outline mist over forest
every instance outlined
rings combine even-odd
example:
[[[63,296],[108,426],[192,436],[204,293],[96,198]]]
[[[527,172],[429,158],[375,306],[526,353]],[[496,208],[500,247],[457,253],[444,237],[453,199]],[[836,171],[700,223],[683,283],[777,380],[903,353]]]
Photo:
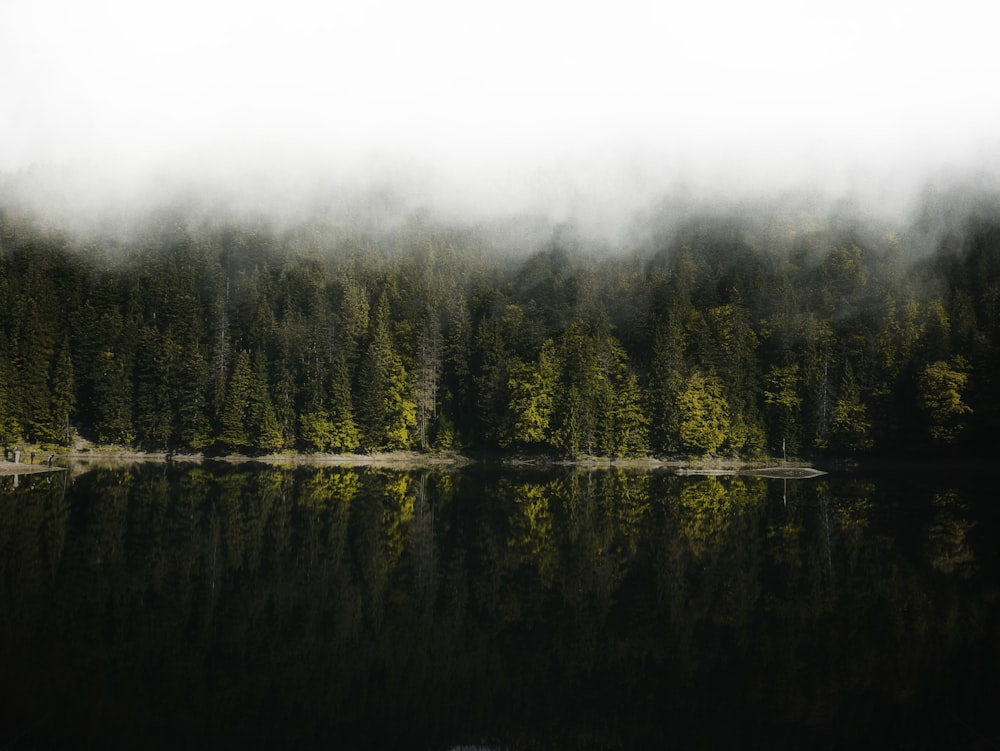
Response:
[[[72,445],[85,441],[158,450],[212,452],[459,450],[559,456],[966,455],[990,450],[997,428],[997,226],[1000,114],[992,19],[980,2],[957,0],[946,7],[854,0],[826,6],[770,0],[754,3],[576,3],[511,0],[502,9],[444,0],[317,5],[303,0],[156,4],[13,0],[0,4],[0,68],[5,74],[0,122],[0,435],[7,444]]]
[[[79,445],[80,440],[154,450],[257,454],[277,451],[376,452],[401,449],[479,451],[560,456],[970,456],[993,451],[1000,410],[995,381],[1000,369],[1000,205],[996,185],[981,173],[928,184],[889,205],[869,204],[859,191],[700,192],[678,183],[652,194],[600,185],[539,192],[489,205],[483,194],[458,197],[426,177],[387,175],[350,183],[248,184],[222,192],[217,185],[161,182],[158,191],[87,193],[73,172],[33,168],[0,180],[0,301],[6,313],[0,340],[0,430],[4,444]]]

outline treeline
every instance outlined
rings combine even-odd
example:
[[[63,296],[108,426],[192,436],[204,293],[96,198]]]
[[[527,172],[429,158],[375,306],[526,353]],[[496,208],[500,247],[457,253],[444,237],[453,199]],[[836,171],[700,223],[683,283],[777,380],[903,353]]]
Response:
[[[165,214],[129,234],[82,240],[0,212],[0,436],[6,446],[20,442],[68,444],[78,435],[97,442],[145,448],[255,453],[295,449],[330,452],[454,449],[615,456],[715,454],[758,455],[982,453],[995,447],[1000,401],[1000,216],[969,212],[916,260],[907,232],[864,233],[857,225],[780,217],[704,216],[656,233],[617,253],[591,253],[571,232],[559,231],[541,245],[516,232],[443,226],[418,218],[376,234],[310,224],[279,232],[262,222],[207,223],[196,228]]]

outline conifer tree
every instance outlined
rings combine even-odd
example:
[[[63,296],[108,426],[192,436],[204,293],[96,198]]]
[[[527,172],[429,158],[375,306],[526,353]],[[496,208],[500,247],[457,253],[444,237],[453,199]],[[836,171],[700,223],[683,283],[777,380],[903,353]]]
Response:
[[[98,441],[103,443],[131,445],[136,438],[133,405],[134,384],[133,359],[135,342],[137,338],[134,327],[124,320],[118,307],[111,307],[100,316],[100,327],[105,333],[102,350],[97,353],[92,380],[95,419],[94,428]]]
[[[543,344],[537,364],[516,363],[512,366],[509,380],[512,432],[503,440],[502,445],[542,445],[552,441],[551,424],[558,385],[559,371],[555,343],[550,339]]]
[[[59,440],[63,445],[69,445],[72,437],[72,431],[70,425],[70,419],[76,409],[76,384],[69,341],[65,336],[56,358],[51,379],[50,395],[51,403],[50,411]],[[2,410],[0,410],[0,419],[2,419]]]
[[[13,406],[19,416],[26,438],[32,441],[51,441],[57,438],[57,426],[50,412],[49,371],[55,348],[50,333],[50,326],[44,324],[39,302],[29,296],[20,298],[11,312],[14,375]]]
[[[253,384],[253,375],[251,370],[249,353],[242,349],[235,357],[232,370],[225,390],[220,418],[221,430],[218,439],[224,446],[237,450],[251,446],[251,439],[248,424],[248,420]]]
[[[175,374],[176,346],[170,339],[151,326],[145,326],[140,330],[135,367],[135,422],[137,439],[142,443],[153,448],[165,448],[171,443],[175,421],[173,410],[175,401],[173,390],[177,379]]]
[[[800,368],[796,362],[783,365],[773,364],[764,379],[764,400],[768,414],[771,431],[772,448],[782,447],[783,455],[787,447],[796,450],[798,445],[797,437],[798,433],[799,413],[802,401],[799,391],[800,385]]]
[[[349,452],[359,448],[361,437],[353,413],[351,392],[346,360],[342,351],[335,353],[330,375],[330,395],[328,403],[314,409],[305,411],[299,416],[301,437],[307,446],[323,451]]]
[[[649,453],[649,419],[642,405],[642,394],[637,377],[632,373],[628,373],[618,388],[615,409],[615,427],[614,440],[611,453],[616,456],[629,457],[642,457]]]
[[[724,398],[722,385],[715,373],[705,373],[695,368],[691,373],[685,386],[678,395],[678,405],[680,416],[680,440],[685,449],[713,455],[727,439],[730,427],[728,415],[730,410]]]
[[[197,450],[207,447],[211,441],[211,427],[208,412],[209,365],[197,343],[196,333],[192,330],[185,338],[181,346],[177,368],[177,384],[174,413],[176,417],[175,433],[180,445]]]
[[[680,430],[680,416],[676,405],[684,382],[683,374],[684,362],[683,352],[684,337],[676,317],[665,321],[658,321],[654,327],[652,351],[649,363],[649,373],[645,393],[646,408],[650,417],[650,437],[651,449],[657,453],[673,453],[682,450],[679,440]]]
[[[389,329],[389,309],[387,297],[383,294],[373,319],[368,344],[359,366],[358,383],[357,419],[361,434],[361,447],[370,451],[388,449],[407,448],[410,444],[410,431],[415,425],[415,404],[412,398],[408,375],[393,345]]]
[[[269,379],[266,358],[262,350],[257,350],[254,355],[247,418],[250,443],[254,448],[266,451],[275,451],[283,447],[283,438],[270,394]]]
[[[965,429],[967,415],[973,411],[962,399],[968,382],[968,363],[962,356],[955,356],[950,362],[934,361],[923,367],[918,376],[918,394],[919,406],[927,415],[929,433],[933,441],[940,444],[953,444]]]
[[[12,398],[9,386],[10,378],[7,373],[7,358],[0,356],[0,442],[5,446],[17,443],[21,437],[21,429],[12,407]],[[0,334],[0,352],[7,352],[6,343]]]
[[[833,408],[831,418],[831,440],[833,447],[850,452],[863,452],[872,448],[873,442],[871,421],[850,363],[846,363],[838,397]]]
[[[442,349],[440,327],[436,316],[430,315],[430,321],[422,330],[416,356],[415,371],[415,391],[417,438],[420,448],[427,449],[429,445],[432,426],[438,412],[438,392],[442,368]]]

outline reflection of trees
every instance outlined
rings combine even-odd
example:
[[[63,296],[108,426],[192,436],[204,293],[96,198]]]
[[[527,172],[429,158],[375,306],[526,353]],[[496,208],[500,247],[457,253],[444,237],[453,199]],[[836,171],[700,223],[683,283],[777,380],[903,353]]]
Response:
[[[545,482],[520,483],[511,488],[514,503],[510,521],[511,534],[508,545],[515,560],[532,568],[539,582],[547,587],[557,587],[561,598],[572,608],[594,607],[605,615],[640,545],[644,522],[649,510],[648,476],[617,471],[581,472],[573,471]]]
[[[932,566],[943,574],[954,574],[964,579],[970,578],[976,570],[975,555],[968,541],[968,535],[975,523],[966,517],[967,507],[954,490],[934,494],[933,498],[934,518],[928,533],[927,552]]]
[[[871,521],[872,503],[875,488],[873,482],[857,480],[851,483],[849,487],[838,494],[834,506],[840,542],[840,551],[849,570],[854,571],[862,561]],[[825,489],[828,482],[824,480],[818,483],[819,489]]]
[[[991,657],[973,653],[996,620],[997,585],[985,579],[965,495],[955,491],[905,495],[908,514],[882,513],[887,484],[831,476],[782,486],[756,477],[693,478],[614,470],[411,474],[369,469],[141,465],[81,474],[63,491],[56,485],[23,486],[0,503],[0,671],[19,680],[18,698],[0,705],[0,729],[61,703],[80,715],[65,728],[115,727],[122,741],[160,736],[172,747],[225,738],[227,742],[315,744],[315,738],[448,745],[458,739],[491,738],[579,747],[628,746],[661,739],[663,730],[716,732],[736,718],[748,729],[778,722],[797,728],[864,727],[879,707],[911,721],[920,702],[941,699],[963,669],[972,677],[964,685],[983,691]],[[940,695],[927,688],[926,675],[937,675]],[[972,710],[951,704],[961,718]]]
[[[759,478],[725,478],[707,477],[683,485],[676,506],[678,543],[686,550],[684,576],[688,578],[690,594],[687,605],[701,616],[723,623],[744,624],[760,593],[759,521],[766,483]]]
[[[519,484],[513,488],[514,512],[511,522],[512,536],[509,543],[510,547],[530,562],[543,582],[550,582],[557,557],[549,498],[551,494],[559,492],[559,480],[547,484],[535,483]]]
[[[433,617],[433,608],[437,592],[439,574],[435,522],[435,504],[431,494],[435,491],[426,471],[419,475],[415,483],[413,506],[413,518],[410,528],[411,574],[413,591],[424,615]],[[448,492],[449,478],[445,477],[445,482],[437,489],[442,497]]]

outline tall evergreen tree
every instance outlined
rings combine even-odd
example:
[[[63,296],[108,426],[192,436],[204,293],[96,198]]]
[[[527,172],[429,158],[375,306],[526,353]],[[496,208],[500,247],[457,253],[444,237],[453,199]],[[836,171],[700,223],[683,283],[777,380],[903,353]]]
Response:
[[[106,332],[103,341],[104,348],[97,354],[93,369],[94,428],[98,442],[114,444],[131,445],[136,438],[133,405],[134,381],[133,374],[134,346],[137,338],[133,326],[123,318],[118,307],[112,307],[100,316],[100,326]]]
[[[644,409],[641,389],[636,375],[630,372],[625,377],[618,389],[615,407],[615,426],[614,439],[610,453],[615,456],[630,457],[642,457],[649,453],[649,437],[650,421]]]
[[[330,395],[328,404],[314,410],[304,411],[300,416],[300,425],[301,437],[307,446],[323,451],[348,452],[356,450],[361,444],[361,435],[354,418],[351,393],[346,360],[342,351],[335,354],[331,375]]]
[[[676,316],[664,321],[657,321],[654,325],[652,350],[645,393],[646,408],[650,418],[650,437],[651,449],[656,453],[674,453],[683,450],[680,441],[680,415],[677,405],[679,396],[684,384],[684,336]]]
[[[409,447],[411,440],[410,430],[415,426],[415,404],[412,398],[408,374],[395,350],[389,331],[389,309],[387,297],[383,294],[373,318],[367,346],[359,366],[358,379],[357,421],[361,431],[362,447],[369,451]]]
[[[211,442],[211,424],[208,412],[209,366],[199,346],[195,331],[190,330],[184,338],[180,349],[176,368],[177,378],[174,411],[176,421],[175,431],[179,444],[185,447],[197,450],[205,449]]]
[[[873,443],[872,432],[872,423],[870,419],[867,406],[862,398],[860,387],[855,379],[853,369],[849,361],[845,366],[838,397],[833,407],[831,423],[831,441],[834,448],[850,452],[865,452],[872,448]]]
[[[231,449],[239,450],[251,446],[251,436],[248,421],[252,393],[254,386],[249,353],[244,349],[236,354],[223,398],[220,425],[221,430],[218,438],[221,444]]]
[[[553,340],[547,340],[543,345],[536,364],[516,363],[511,367],[509,382],[512,431],[502,442],[506,446],[513,445],[528,446],[553,445],[554,437],[551,430],[551,424],[560,376],[557,352]]]
[[[72,438],[71,418],[76,408],[76,382],[72,360],[71,347],[67,336],[63,341],[53,365],[50,390],[51,405],[50,410],[59,441],[66,446],[70,445]]]
[[[725,400],[723,386],[715,373],[705,373],[695,368],[690,374],[686,384],[679,394],[678,403],[680,418],[680,442],[686,450],[713,455],[727,440],[730,428],[729,417],[729,407]]]
[[[283,448],[283,436],[274,409],[270,391],[270,382],[266,357],[262,350],[257,350],[254,355],[247,419],[250,442],[254,448],[265,451],[275,451]]]
[[[440,326],[437,316],[431,315],[427,324],[423,327],[416,355],[414,397],[415,395],[417,438],[420,448],[427,449],[430,444],[432,427],[438,412],[438,394],[442,368],[442,348]]]
[[[137,439],[148,447],[159,449],[168,447],[171,443],[175,423],[174,406],[177,397],[173,393],[177,378],[175,370],[178,348],[170,338],[151,326],[145,326],[140,331],[137,347],[135,371],[135,424]]]
[[[949,362],[937,361],[927,364],[918,374],[918,396],[920,409],[924,411],[927,417],[929,435],[936,444],[954,444],[967,425],[967,417],[973,410],[964,402],[963,397],[968,381],[968,363],[962,356],[956,356]]]

